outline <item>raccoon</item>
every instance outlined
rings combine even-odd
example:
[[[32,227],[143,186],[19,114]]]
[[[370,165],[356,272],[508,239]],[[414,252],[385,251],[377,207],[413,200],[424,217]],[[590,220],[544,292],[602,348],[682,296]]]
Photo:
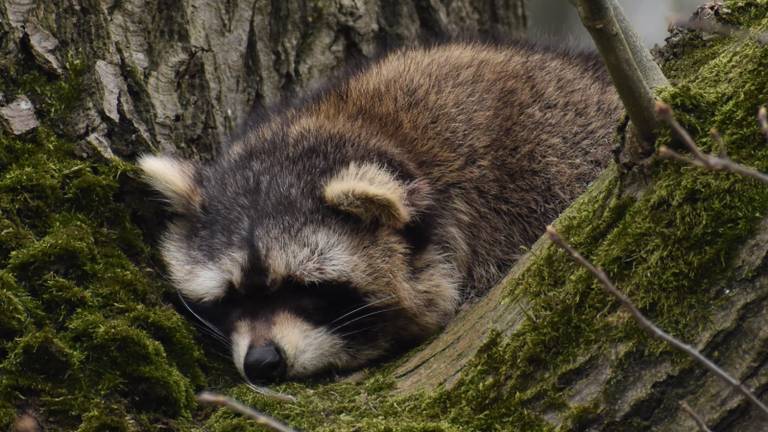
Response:
[[[192,312],[231,347],[232,361],[249,382],[308,377],[322,372],[354,369],[417,344],[446,325],[462,302],[479,295],[498,282],[526,245],[530,245],[543,230],[607,165],[615,127],[622,115],[621,105],[597,56],[550,49],[519,43],[498,47],[474,42],[398,50],[298,104],[276,111],[248,129],[212,162],[203,164],[168,156],[144,155],[138,162],[150,184],[165,197],[176,214],[160,245],[171,279]]]

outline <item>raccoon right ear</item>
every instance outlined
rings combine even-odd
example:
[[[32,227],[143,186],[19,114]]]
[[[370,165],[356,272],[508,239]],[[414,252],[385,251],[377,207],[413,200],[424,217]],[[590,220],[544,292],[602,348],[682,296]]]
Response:
[[[138,166],[143,172],[145,180],[168,200],[174,210],[185,213],[198,209],[200,201],[200,192],[194,181],[195,166],[189,162],[166,156],[142,155],[138,160]]]
[[[353,214],[366,222],[376,222],[396,228],[402,228],[416,216],[429,202],[429,189],[425,181],[404,182],[398,179],[387,169],[377,164],[353,162],[330,179],[324,186],[323,197],[329,205],[347,213]]]

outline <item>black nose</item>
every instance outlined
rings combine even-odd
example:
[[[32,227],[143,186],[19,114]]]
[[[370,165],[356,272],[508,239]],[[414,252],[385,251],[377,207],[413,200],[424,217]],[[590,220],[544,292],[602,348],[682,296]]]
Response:
[[[285,362],[280,350],[275,344],[270,342],[264,345],[258,346],[251,345],[246,354],[244,364],[244,371],[247,378],[251,381],[265,381],[279,379],[284,375],[286,367]]]

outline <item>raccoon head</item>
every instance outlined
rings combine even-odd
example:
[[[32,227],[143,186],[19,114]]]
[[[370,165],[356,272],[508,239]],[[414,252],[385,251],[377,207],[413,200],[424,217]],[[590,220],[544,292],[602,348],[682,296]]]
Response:
[[[304,377],[327,371],[356,368],[418,342],[441,327],[454,312],[458,297],[456,270],[424,235],[426,214],[431,204],[428,183],[387,162],[372,160],[351,160],[320,154],[274,157],[243,152],[226,155],[207,165],[197,165],[170,157],[144,156],[138,161],[149,183],[165,197],[176,214],[163,239],[161,249],[171,278],[187,306],[212,334],[229,345],[236,368],[249,381],[259,381]]]

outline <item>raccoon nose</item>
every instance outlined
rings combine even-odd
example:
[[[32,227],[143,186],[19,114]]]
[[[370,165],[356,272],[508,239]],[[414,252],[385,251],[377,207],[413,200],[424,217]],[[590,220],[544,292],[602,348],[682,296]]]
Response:
[[[264,345],[258,346],[251,345],[246,354],[244,364],[244,371],[247,378],[252,381],[262,381],[279,379],[285,374],[286,364],[280,350],[274,343],[271,342]]]

